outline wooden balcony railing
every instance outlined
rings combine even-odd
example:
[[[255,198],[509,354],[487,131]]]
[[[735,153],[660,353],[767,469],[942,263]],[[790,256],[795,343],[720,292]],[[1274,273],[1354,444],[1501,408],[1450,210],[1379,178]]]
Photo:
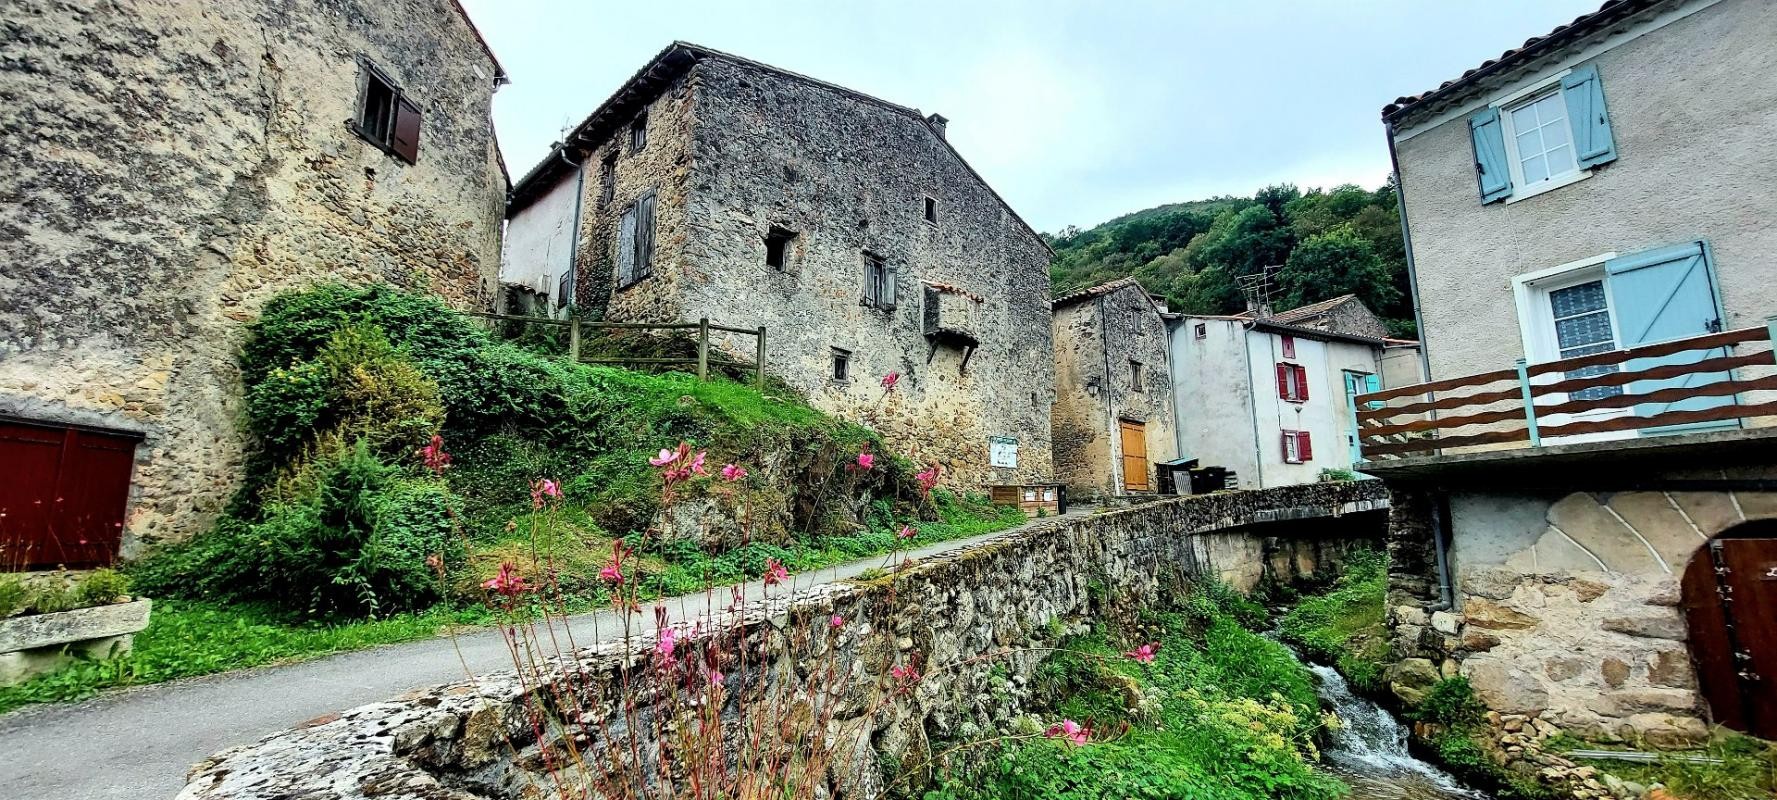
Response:
[[[1350,396],[1348,411],[1361,459],[1368,461],[1468,448],[1537,447],[1585,437],[1660,429],[1687,430],[1715,423],[1723,424],[1777,415],[1777,374],[1772,341],[1777,338],[1777,317],[1766,326],[1741,329],[1537,364],[1519,360],[1513,368]]]

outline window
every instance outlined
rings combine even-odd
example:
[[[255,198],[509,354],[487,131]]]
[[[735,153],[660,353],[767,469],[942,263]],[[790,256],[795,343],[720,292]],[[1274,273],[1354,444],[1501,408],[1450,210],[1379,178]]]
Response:
[[[1130,360],[1132,391],[1139,393],[1144,390],[1144,365],[1140,361]]]
[[[573,271],[569,270],[561,275],[558,282],[557,300],[556,305],[557,309],[565,308],[572,303],[574,291],[573,276]]]
[[[1616,349],[1615,338],[1603,279],[1598,279],[1553,290],[1547,293],[1558,358],[1562,359],[1606,352]],[[1602,386],[1570,393],[1569,400],[1590,400],[1622,395],[1621,386]],[[1566,378],[1580,378],[1617,372],[1618,364],[1586,367],[1564,373]]]
[[[937,224],[937,201],[932,196],[925,196],[923,205],[924,211],[924,220],[928,223],[935,225]]]
[[[1306,402],[1309,398],[1308,382],[1305,368],[1301,365],[1282,363],[1276,363],[1276,371],[1278,394],[1281,399],[1292,402]]]
[[[650,191],[638,199],[621,217],[618,240],[618,288],[625,288],[650,275],[654,250],[655,207],[656,201],[654,193]]]
[[[1207,327],[1205,323],[1196,323],[1194,332],[1195,338],[1201,340],[1206,339],[1207,333]]]
[[[1281,347],[1283,357],[1292,359],[1296,358],[1295,340],[1293,336],[1287,335],[1281,336]]]
[[[835,347],[832,351],[832,377],[834,381],[849,381],[849,367],[852,355],[851,351]]]
[[[1616,160],[1614,140],[1597,67],[1588,65],[1552,76],[1493,102],[1468,118],[1482,203],[1520,200],[1588,177],[1590,168]]]
[[[356,116],[349,125],[358,135],[388,153],[410,164],[416,163],[421,117],[418,106],[402,94],[388,77],[368,62],[361,62],[365,81]]]
[[[892,265],[888,265],[882,257],[868,253],[864,253],[864,291],[861,303],[867,306],[884,309],[893,309],[896,303],[896,270]]]
[[[786,270],[788,262],[788,252],[790,244],[797,234],[784,228],[773,226],[765,236],[766,254],[766,266],[780,270]]]
[[[1286,431],[1281,432],[1281,443],[1283,460],[1287,463],[1297,464],[1312,461],[1312,449],[1310,431]]]
[[[629,146],[630,153],[633,155],[645,149],[647,142],[647,122],[648,118],[646,110],[632,122],[630,127]]]
[[[613,200],[615,195],[616,179],[615,173],[619,154],[613,150],[603,158],[601,163],[600,180],[600,194],[598,204],[599,209],[608,208]]]

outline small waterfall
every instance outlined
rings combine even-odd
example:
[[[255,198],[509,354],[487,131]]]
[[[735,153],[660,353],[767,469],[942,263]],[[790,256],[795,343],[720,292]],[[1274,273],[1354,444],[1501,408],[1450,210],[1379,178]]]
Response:
[[[1333,735],[1324,755],[1331,769],[1353,787],[1352,800],[1489,800],[1488,795],[1462,786],[1450,775],[1412,756],[1407,749],[1408,729],[1377,704],[1355,694],[1345,679],[1332,667],[1308,664],[1319,679],[1319,696],[1337,713],[1342,725]]]

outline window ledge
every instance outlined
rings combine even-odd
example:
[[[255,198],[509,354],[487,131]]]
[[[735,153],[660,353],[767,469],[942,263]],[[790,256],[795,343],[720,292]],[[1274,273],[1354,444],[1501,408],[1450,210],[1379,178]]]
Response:
[[[1562,177],[1548,179],[1522,188],[1514,186],[1513,194],[1505,200],[1506,206],[1589,178],[1592,173],[1592,169],[1583,169]]]

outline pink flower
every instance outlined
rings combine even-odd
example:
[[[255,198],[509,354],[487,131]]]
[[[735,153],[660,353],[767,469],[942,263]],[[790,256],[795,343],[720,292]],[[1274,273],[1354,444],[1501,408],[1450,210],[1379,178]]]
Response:
[[[482,587],[488,590],[507,597],[513,597],[533,589],[517,572],[513,564],[509,562],[503,562],[495,577],[483,582]]]
[[[1090,738],[1091,732],[1090,728],[1084,727],[1070,719],[1065,719],[1061,722],[1051,726],[1045,731],[1044,736],[1051,739],[1062,739],[1077,746],[1087,744]]]
[[[741,480],[747,476],[747,470],[735,464],[730,463],[721,468],[720,473],[723,479],[731,482]]]
[[[545,504],[545,500],[560,500],[563,496],[559,486],[555,481],[545,478],[537,481],[532,488],[532,495],[533,509],[541,509]]]
[[[937,464],[933,464],[923,471],[916,473],[915,477],[922,492],[929,494],[935,487],[939,481],[940,468]]]
[[[612,545],[613,549],[611,562],[600,571],[599,578],[615,585],[623,583],[624,577],[621,569],[623,560],[629,552],[621,539],[613,541]]]
[[[705,469],[706,451],[698,451],[689,464],[688,471],[692,474],[703,476],[708,474]]]
[[[444,450],[444,444],[441,436],[436,434],[432,436],[429,444],[419,449],[418,453],[424,466],[436,475],[442,475],[443,471],[449,467],[451,462],[451,455]]]
[[[665,449],[661,449],[656,457],[648,460],[650,465],[657,467],[663,467],[673,462],[679,457],[679,453],[673,450]]]
[[[782,563],[777,558],[768,558],[763,579],[766,585],[775,585],[783,582],[789,578],[789,573]]]
[[[881,384],[885,392],[893,390],[901,376],[897,371],[891,371],[882,378]]]
[[[842,615],[834,614],[829,620],[830,627],[836,629],[844,626],[844,619]]]
[[[1153,662],[1160,647],[1160,644],[1156,642],[1142,645],[1130,651],[1126,651],[1123,655],[1136,661],[1145,664]]]
[[[725,682],[725,677],[722,672],[714,670],[709,670],[707,674],[707,681],[711,687],[722,687]]]
[[[906,692],[921,679],[920,671],[910,663],[896,666],[890,668],[889,673],[894,680],[898,691]]]
[[[866,449],[858,454],[853,465],[849,465],[849,469],[862,472],[871,470],[875,462],[875,456]]]
[[[612,584],[621,584],[624,578],[619,566],[615,564],[610,564],[601,569],[598,577]]]
[[[917,529],[910,525],[904,525],[897,533],[897,537],[901,539],[910,539],[915,537],[918,533]]]
[[[675,647],[676,633],[675,629],[669,627],[660,629],[656,649],[664,661],[672,659]]]

